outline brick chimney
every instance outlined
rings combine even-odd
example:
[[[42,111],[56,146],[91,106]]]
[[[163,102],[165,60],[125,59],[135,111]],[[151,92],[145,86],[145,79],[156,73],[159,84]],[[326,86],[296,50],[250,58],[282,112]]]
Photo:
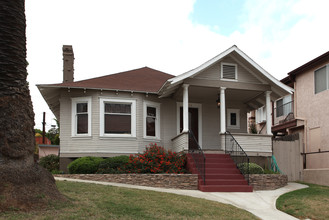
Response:
[[[73,82],[74,80],[74,55],[72,45],[63,45],[63,83],[68,82]]]

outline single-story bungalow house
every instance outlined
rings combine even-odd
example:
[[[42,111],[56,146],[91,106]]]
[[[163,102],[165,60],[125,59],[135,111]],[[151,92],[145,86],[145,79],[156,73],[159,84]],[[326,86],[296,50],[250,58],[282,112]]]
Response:
[[[195,139],[202,150],[220,152],[225,150],[225,135],[229,132],[250,157],[265,158],[272,155],[271,128],[272,124],[271,111],[271,102],[293,92],[293,89],[277,80],[235,45],[194,69],[177,76],[172,75],[147,67],[80,81],[74,81],[73,64],[74,57],[72,46],[63,46],[64,66],[64,78],[62,83],[52,84],[41,84],[37,86],[53,113],[60,122],[60,157],[61,169],[66,169],[67,164],[76,158],[86,156],[94,156],[107,157],[133,154],[144,151],[145,147],[152,143],[156,143],[175,152],[187,151],[193,147],[189,145],[189,132],[194,135]],[[247,113],[265,105],[267,134],[248,134]]]

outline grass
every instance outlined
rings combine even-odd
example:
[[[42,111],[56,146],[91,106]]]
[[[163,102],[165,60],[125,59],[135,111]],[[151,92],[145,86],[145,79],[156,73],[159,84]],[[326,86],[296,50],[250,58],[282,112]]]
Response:
[[[279,197],[276,203],[277,208],[282,211],[301,219],[306,219],[306,218],[319,220],[324,219],[329,219],[329,187],[311,184],[302,183],[309,186],[309,188],[302,189],[287,193]]]
[[[52,203],[48,210],[41,210],[28,213],[14,211],[2,213],[0,213],[0,219],[42,219],[46,220],[51,219],[259,219],[247,211],[244,211],[233,206],[196,198],[165,193],[116,187],[82,183],[76,183],[63,181],[58,181],[57,185],[59,189],[70,201],[65,204]]]

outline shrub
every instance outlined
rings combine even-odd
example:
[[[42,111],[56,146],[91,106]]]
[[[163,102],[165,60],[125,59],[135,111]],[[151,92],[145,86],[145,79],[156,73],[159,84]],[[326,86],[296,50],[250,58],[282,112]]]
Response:
[[[267,169],[264,169],[264,174],[280,174],[280,172],[279,171],[275,171]]]
[[[40,158],[39,163],[39,165],[45,168],[50,172],[51,172],[55,170],[59,170],[59,157],[57,155],[51,154],[52,155],[48,155],[44,157]]]
[[[96,173],[99,167],[99,164],[105,159],[98,157],[82,157],[75,160],[68,165],[68,169],[70,174],[92,174]]]
[[[263,168],[258,165],[255,163],[249,163],[249,174],[263,174],[264,172]],[[244,174],[247,174],[248,172],[248,163],[241,163],[237,165],[238,169]]]
[[[109,174],[124,173],[125,167],[125,166],[129,161],[129,156],[123,155],[121,156],[111,157],[104,160],[99,164],[99,168],[97,172],[98,173],[105,174]]]
[[[142,154],[130,155],[128,164],[124,168],[126,172],[131,173],[186,173],[185,165],[186,163],[186,156],[184,153],[178,154],[175,152],[165,150],[164,148],[155,144],[150,144]]]

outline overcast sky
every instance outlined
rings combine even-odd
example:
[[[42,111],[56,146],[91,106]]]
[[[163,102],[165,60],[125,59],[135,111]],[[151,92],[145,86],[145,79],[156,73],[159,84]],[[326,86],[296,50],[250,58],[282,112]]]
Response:
[[[328,27],[329,15],[329,0],[278,0],[272,1],[254,0],[123,0],[27,0],[26,5],[27,27],[27,44],[28,76],[35,115],[36,128],[42,128],[42,112],[47,112],[47,131],[54,122],[54,117],[35,85],[40,84],[62,83],[63,72],[62,55],[62,45],[73,45],[75,56],[75,81],[134,69],[146,66],[175,75],[180,74],[196,67],[232,46],[236,45],[249,56],[266,70],[278,79],[282,79],[290,71],[294,69],[329,50],[329,31]]]

